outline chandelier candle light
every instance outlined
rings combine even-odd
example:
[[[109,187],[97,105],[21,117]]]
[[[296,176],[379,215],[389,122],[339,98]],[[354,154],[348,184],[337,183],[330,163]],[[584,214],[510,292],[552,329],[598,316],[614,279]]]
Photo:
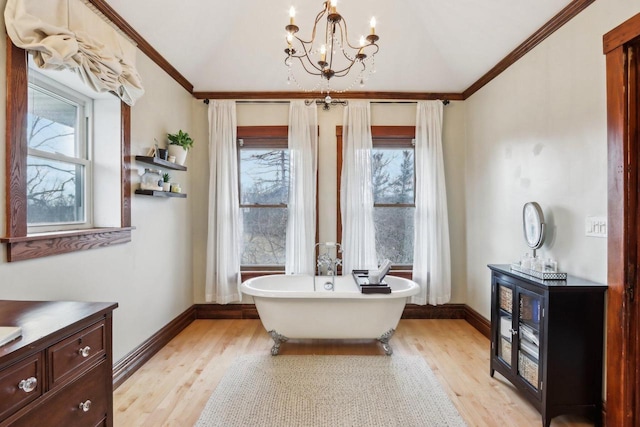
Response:
[[[307,41],[297,36],[299,28],[295,23],[295,8],[291,7],[289,13],[289,24],[285,28],[287,32],[287,43],[285,64],[288,68],[288,83],[293,81],[300,86],[293,73],[292,66],[295,59],[299,60],[302,67],[307,73],[321,77],[317,85],[307,92],[315,91],[322,85],[321,92],[329,94],[330,90],[330,80],[334,77],[346,77],[356,63],[361,65],[360,71],[350,86],[343,90],[336,92],[344,92],[352,87],[355,82],[359,81],[361,86],[364,85],[367,68],[367,62],[372,62],[367,74],[375,72],[374,57],[379,49],[377,43],[379,36],[375,33],[376,21],[373,17],[370,22],[370,34],[366,36],[361,36],[358,45],[352,45],[348,38],[346,21],[337,11],[337,0],[328,0],[323,3],[323,8],[316,17],[311,34],[311,40]],[[317,34],[317,27],[324,17],[326,21],[324,36]]]

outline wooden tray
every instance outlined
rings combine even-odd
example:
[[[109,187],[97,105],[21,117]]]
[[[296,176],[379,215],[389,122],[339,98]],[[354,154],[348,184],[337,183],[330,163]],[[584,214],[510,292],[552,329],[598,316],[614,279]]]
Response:
[[[391,289],[387,283],[383,281],[379,284],[368,284],[368,270],[353,270],[352,275],[354,278],[362,293],[367,294],[391,294]]]

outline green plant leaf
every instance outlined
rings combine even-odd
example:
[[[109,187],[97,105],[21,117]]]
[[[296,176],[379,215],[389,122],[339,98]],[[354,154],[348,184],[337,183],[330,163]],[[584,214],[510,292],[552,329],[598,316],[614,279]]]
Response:
[[[188,133],[181,130],[179,130],[178,133],[172,134],[167,134],[167,138],[169,139],[171,145],[180,145],[183,149],[188,150],[193,147],[193,140]]]

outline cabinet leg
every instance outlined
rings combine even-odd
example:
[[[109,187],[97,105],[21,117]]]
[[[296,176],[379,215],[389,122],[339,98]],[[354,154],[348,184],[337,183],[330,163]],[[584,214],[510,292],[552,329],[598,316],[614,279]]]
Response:
[[[593,416],[594,422],[594,426],[597,427],[601,427],[604,425],[604,421],[602,415],[602,409],[601,405],[596,405]]]
[[[494,377],[495,370],[492,368],[490,370],[490,377]]]

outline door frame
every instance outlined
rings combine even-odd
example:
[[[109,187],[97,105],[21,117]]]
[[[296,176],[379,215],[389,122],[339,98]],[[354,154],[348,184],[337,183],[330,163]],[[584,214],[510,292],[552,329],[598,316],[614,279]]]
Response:
[[[637,60],[630,61],[627,52],[628,45],[640,37],[640,14],[637,14],[603,36],[603,52],[606,56],[606,72],[608,147],[608,283],[607,302],[606,422],[607,426],[632,427],[638,415],[635,393],[638,378],[636,368],[638,357],[636,340],[638,336],[636,326],[638,310],[637,299],[637,264],[638,231],[636,227],[638,206],[638,122],[637,99],[638,95],[636,66]]]

